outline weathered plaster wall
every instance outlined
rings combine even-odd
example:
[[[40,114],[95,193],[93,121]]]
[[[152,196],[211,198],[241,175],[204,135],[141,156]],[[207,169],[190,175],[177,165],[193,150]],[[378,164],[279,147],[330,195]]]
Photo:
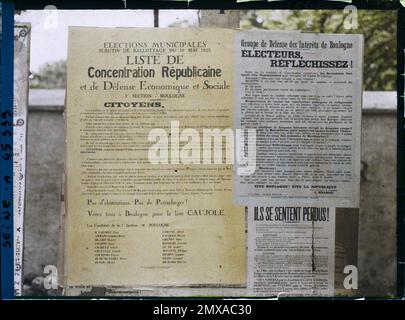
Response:
[[[359,254],[358,258],[359,280],[359,288],[366,288],[366,293],[370,295],[385,296],[395,293],[396,269],[396,164],[396,113],[364,113],[362,123],[362,152],[361,156],[362,168],[359,237]]]

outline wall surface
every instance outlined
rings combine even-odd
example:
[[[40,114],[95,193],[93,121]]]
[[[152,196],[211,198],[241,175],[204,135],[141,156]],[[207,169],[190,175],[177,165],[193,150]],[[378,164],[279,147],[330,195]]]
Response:
[[[365,92],[364,97],[362,127],[362,160],[361,201],[359,231],[359,287],[366,295],[383,296],[395,294],[396,268],[396,114],[396,92]],[[60,199],[61,179],[63,171],[64,153],[63,90],[52,91],[48,90],[30,90],[30,106],[28,122],[28,181],[27,188],[24,271],[28,284],[33,277],[42,273],[44,266],[57,264],[59,233]]]
[[[24,274],[31,277],[30,273],[41,274],[46,265],[56,265],[58,252],[60,204],[61,176],[63,171],[64,155],[64,126],[62,112],[30,111],[28,118],[27,188],[26,186],[25,240],[24,262]]]
[[[367,295],[384,296],[395,294],[396,280],[396,165],[396,113],[379,113],[367,112],[363,114],[362,127],[362,150],[361,154],[362,172],[360,195],[359,250],[358,262],[359,276],[359,288],[364,288]]]

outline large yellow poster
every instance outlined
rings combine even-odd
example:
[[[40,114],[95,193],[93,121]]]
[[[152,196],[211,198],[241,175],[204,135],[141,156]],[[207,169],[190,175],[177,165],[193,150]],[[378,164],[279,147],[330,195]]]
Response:
[[[233,285],[245,283],[245,227],[244,208],[232,205],[232,165],[223,160],[230,150],[207,147],[207,137],[202,135],[212,130],[213,144],[215,129],[223,132],[232,127],[233,111],[233,57],[234,35],[233,30],[190,29],[83,28],[72,27],[69,32],[66,111],[66,212],[64,269],[66,285],[169,285],[216,284]]]

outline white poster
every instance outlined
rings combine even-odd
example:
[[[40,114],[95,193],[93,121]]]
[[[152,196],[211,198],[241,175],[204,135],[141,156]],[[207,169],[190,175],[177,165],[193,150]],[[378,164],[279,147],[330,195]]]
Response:
[[[249,207],[248,214],[248,265],[247,284],[249,296],[334,296],[335,250],[335,209],[330,207],[282,206],[273,206],[259,206]]]
[[[236,89],[235,128],[245,130],[256,130],[256,151],[235,148],[238,158],[249,157],[250,170],[242,174],[243,164],[234,167],[234,203],[251,206],[265,205],[270,201],[283,205],[303,205],[341,207],[359,207],[361,115],[362,93],[362,62],[363,40],[361,35],[310,34],[295,32],[281,32],[241,32],[236,35],[235,64]],[[252,157],[256,163],[252,167]]]

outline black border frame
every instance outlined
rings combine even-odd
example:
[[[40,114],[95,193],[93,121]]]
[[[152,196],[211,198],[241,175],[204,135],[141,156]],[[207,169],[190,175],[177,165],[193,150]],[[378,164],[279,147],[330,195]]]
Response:
[[[121,1],[117,0],[113,1],[91,0],[56,0],[52,1],[42,0],[33,1],[23,0],[10,0],[6,2],[13,2],[16,10],[36,9],[41,10],[50,4],[55,6],[59,9],[151,9],[210,9],[227,10],[234,9],[238,10],[257,9],[342,9],[348,5],[355,5],[357,9],[380,10],[398,10],[397,21],[397,297],[402,298],[405,296],[405,202],[405,129],[404,106],[404,57],[405,39],[403,38],[405,34],[405,10],[399,2],[399,0],[394,0],[390,2],[382,2],[378,0],[365,1],[359,0],[354,0],[350,3],[322,0],[289,0],[272,2],[262,1],[245,2],[237,3],[236,0],[195,0],[190,2],[186,1],[156,1],[152,0],[148,1],[131,0]]]

